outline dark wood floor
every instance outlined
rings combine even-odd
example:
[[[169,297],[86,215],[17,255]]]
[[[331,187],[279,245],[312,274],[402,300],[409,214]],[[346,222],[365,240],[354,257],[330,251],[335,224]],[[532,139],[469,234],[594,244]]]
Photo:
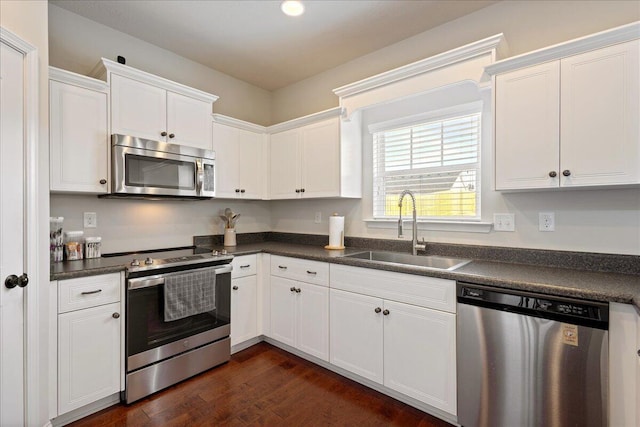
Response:
[[[339,426],[390,426],[451,427],[449,424],[298,357],[265,343],[261,343],[232,356],[230,362],[130,405],[119,404],[73,423],[74,427],[97,426]]]

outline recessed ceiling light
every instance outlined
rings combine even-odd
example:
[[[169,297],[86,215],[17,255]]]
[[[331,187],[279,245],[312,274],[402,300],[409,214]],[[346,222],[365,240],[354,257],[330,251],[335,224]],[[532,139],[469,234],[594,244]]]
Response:
[[[289,16],[301,16],[304,12],[304,6],[301,1],[297,0],[286,0],[281,3],[281,8],[282,12]]]

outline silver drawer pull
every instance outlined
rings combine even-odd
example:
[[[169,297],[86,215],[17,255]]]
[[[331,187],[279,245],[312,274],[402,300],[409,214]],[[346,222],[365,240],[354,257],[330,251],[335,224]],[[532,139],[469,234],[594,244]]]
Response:
[[[317,273],[318,272],[312,271],[307,270],[307,273],[312,275],[316,275]]]
[[[85,291],[81,292],[81,295],[89,295],[98,293],[102,292],[102,289],[97,289],[99,290],[89,291]]]
[[[286,266],[279,265],[278,268],[284,270],[288,269],[287,268]]]
[[[250,264],[248,265],[244,265],[240,266],[241,269],[250,268],[251,265]]]

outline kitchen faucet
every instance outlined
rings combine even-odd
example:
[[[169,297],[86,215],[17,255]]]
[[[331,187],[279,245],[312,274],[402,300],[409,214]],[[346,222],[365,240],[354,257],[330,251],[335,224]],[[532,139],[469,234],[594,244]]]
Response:
[[[410,195],[413,205],[413,216],[412,239],[412,254],[417,255],[417,250],[426,250],[426,245],[423,238],[422,243],[418,245],[417,238],[417,220],[416,203],[414,194],[409,190],[404,190],[400,195],[398,203],[399,209],[398,232],[398,238],[403,238],[402,207],[402,203],[403,199],[406,195]]]

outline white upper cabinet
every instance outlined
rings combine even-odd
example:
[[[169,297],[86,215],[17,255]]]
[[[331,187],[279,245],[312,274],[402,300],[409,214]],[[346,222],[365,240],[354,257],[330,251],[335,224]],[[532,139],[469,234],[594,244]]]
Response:
[[[270,127],[266,130],[270,131],[270,199],[281,199],[340,197],[361,197],[361,141],[359,129],[359,116],[355,117],[349,122],[342,121],[340,115],[342,109],[338,108]]]
[[[212,105],[218,97],[102,58],[98,67],[92,74],[106,79],[111,88],[111,133],[127,135],[210,150],[212,149],[212,125],[211,121]]]
[[[266,191],[266,136],[262,127],[223,116],[215,114],[213,126],[213,149],[216,153],[217,183],[216,198],[264,199]]]
[[[108,164],[109,148],[107,102],[107,85],[103,82],[50,67],[50,190],[56,192],[78,192],[98,194],[108,192]]]
[[[640,113],[640,42],[637,38],[637,23],[499,62],[487,67],[487,72],[495,75],[495,185],[497,190],[515,190],[576,187],[597,187],[640,184],[640,126],[638,120]]]

